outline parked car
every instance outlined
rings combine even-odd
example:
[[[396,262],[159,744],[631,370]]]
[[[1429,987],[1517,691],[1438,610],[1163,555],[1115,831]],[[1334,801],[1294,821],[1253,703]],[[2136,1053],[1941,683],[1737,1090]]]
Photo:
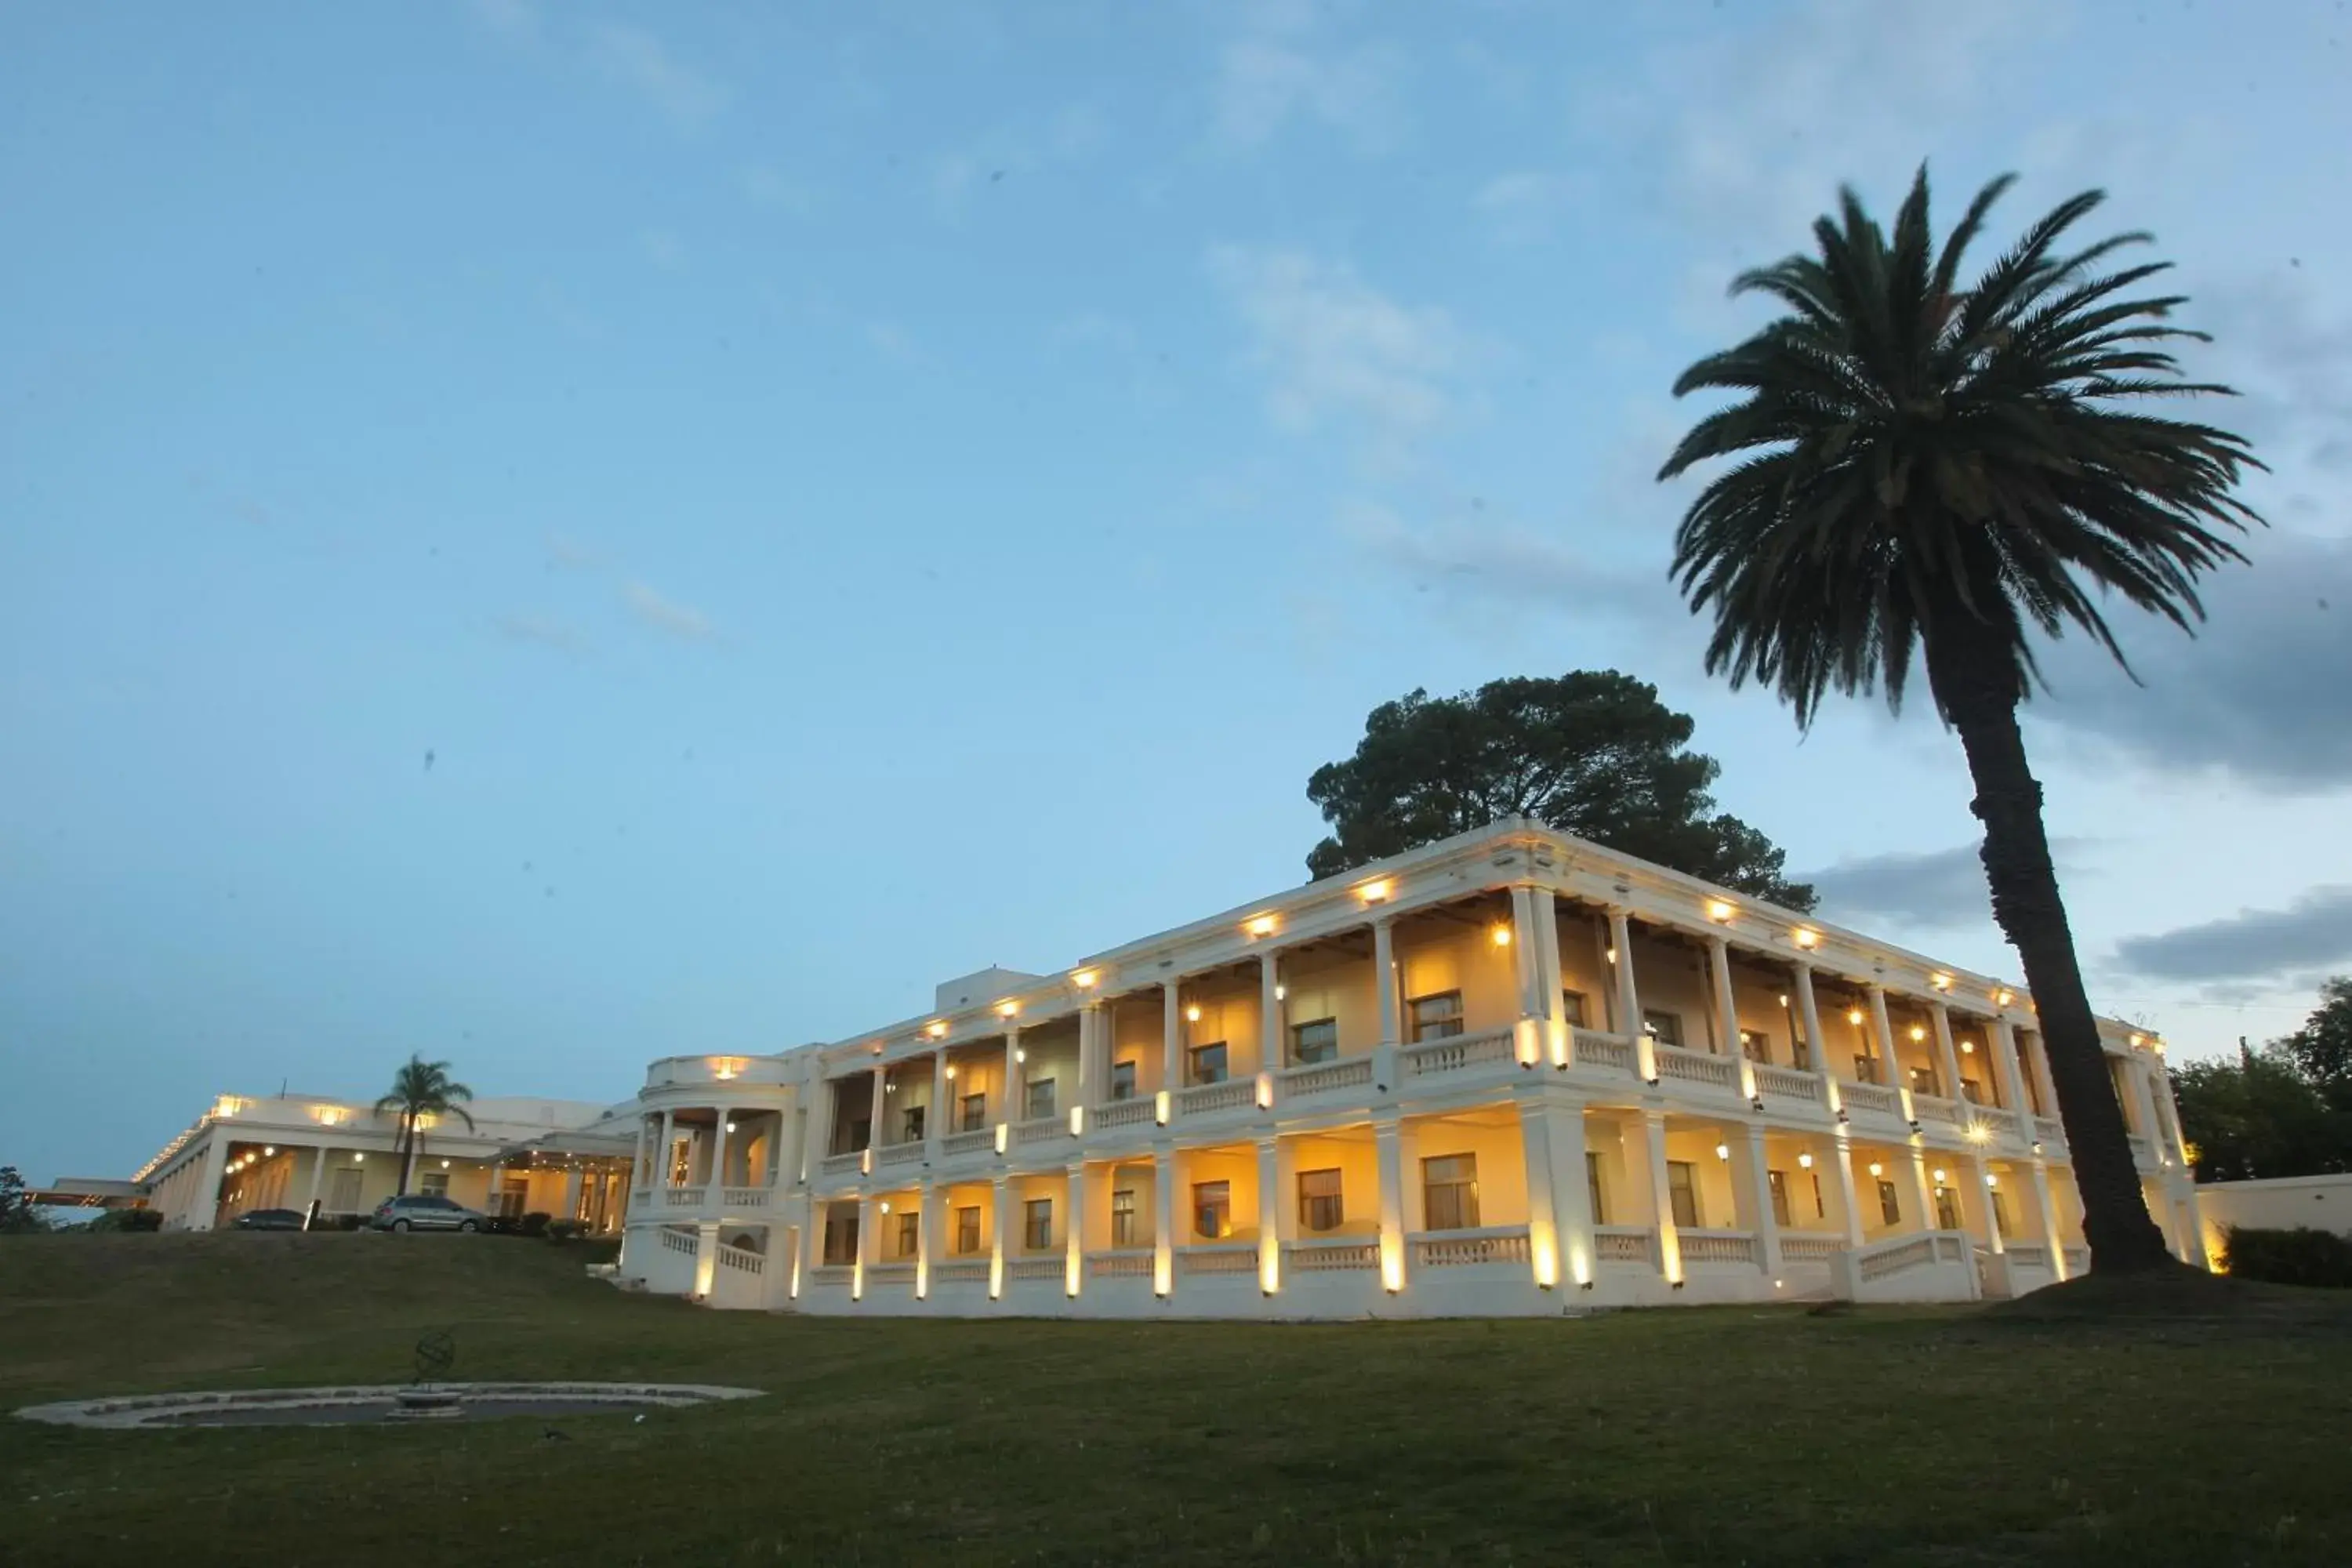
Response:
[[[373,1212],[370,1223],[373,1229],[397,1231],[440,1229],[474,1233],[485,1227],[487,1215],[438,1195],[413,1194],[384,1199]]]
[[[299,1211],[279,1208],[249,1211],[236,1216],[232,1223],[234,1228],[248,1230],[289,1230],[299,1231],[304,1229],[304,1214]]]

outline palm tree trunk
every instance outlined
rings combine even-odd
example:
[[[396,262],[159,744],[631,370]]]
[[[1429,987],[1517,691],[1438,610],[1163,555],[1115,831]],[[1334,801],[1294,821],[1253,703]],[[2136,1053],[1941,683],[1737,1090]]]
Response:
[[[2042,820],[2041,786],[2030,771],[2008,678],[1970,670],[1966,652],[1938,659],[1934,639],[1929,640],[1929,673],[1939,704],[1959,735],[1978,793],[1970,807],[1986,830],[1980,851],[1997,922],[2021,959],[2035,1007],[2064,1127],[2094,1268],[2123,1273],[2163,1268],[2171,1259],[2165,1239],[2150,1216],[2128,1142],[2126,1122],[2084,984]]]
[[[396,1141],[396,1152],[399,1163],[396,1177],[396,1195],[406,1195],[413,1152],[413,1120],[408,1112],[404,1110],[401,1117],[399,1136]]]

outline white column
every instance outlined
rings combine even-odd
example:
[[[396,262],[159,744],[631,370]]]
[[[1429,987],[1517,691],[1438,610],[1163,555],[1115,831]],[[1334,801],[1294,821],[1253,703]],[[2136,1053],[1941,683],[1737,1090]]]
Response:
[[[1927,1152],[1915,1144],[1908,1151],[1908,1167],[1918,1229],[1933,1230],[1940,1227],[1928,1175]]]
[[[1557,1069],[1571,1065],[1574,1053],[1573,1030],[1566,1016],[1556,894],[1549,888],[1538,887],[1533,892],[1534,936],[1538,963],[1538,983],[1544,999],[1544,1055]]]
[[[1723,1048],[1737,1060],[1740,1095],[1752,1104],[1759,1099],[1753,1068],[1741,1043],[1741,1026],[1737,1006],[1727,938],[1715,933],[1708,938],[1709,967],[1712,974],[1716,1008],[1724,1034]]]
[[[869,1172],[875,1167],[872,1152],[886,1142],[886,1124],[887,1114],[887,1068],[885,1063],[877,1062],[872,1071],[872,1084],[870,1093],[869,1129],[865,1169]]]
[[[1070,1119],[1073,1132],[1084,1132],[1086,1113],[1095,1101],[1102,1076],[1097,1062],[1097,1026],[1098,1016],[1095,1003],[1086,1002],[1079,1008],[1076,1083],[1067,1108],[1073,1114]]]
[[[1163,1299],[1170,1297],[1173,1288],[1173,1250],[1175,1233],[1174,1189],[1177,1177],[1173,1149],[1164,1143],[1154,1149],[1154,1168],[1153,1275],[1155,1294]]]
[[[943,1235],[942,1220],[945,1203],[945,1194],[927,1180],[918,1186],[919,1218],[917,1240],[917,1299],[928,1299],[933,1270],[940,1255],[940,1246]]]
[[[1186,1043],[1181,994],[1181,977],[1171,975],[1163,984],[1163,1067],[1161,1089],[1171,1094],[1185,1083],[1183,1051]]]
[[[1016,1190],[1008,1177],[1000,1173],[992,1180],[992,1243],[991,1253],[990,1293],[992,1300],[1000,1299],[1004,1289],[1007,1260],[1013,1251],[1014,1218]]]
[[[1262,1292],[1270,1298],[1279,1289],[1281,1282],[1280,1248],[1282,1229],[1280,1220],[1285,1206],[1279,1171],[1278,1139],[1271,1133],[1259,1136],[1257,1144],[1258,1275]]]
[[[1518,997],[1517,1015],[1514,1022],[1514,1058],[1523,1067],[1532,1068],[1545,1059],[1548,1012],[1543,1003],[1540,953],[1535,931],[1534,889],[1516,884],[1509,889],[1512,910],[1509,950]]]
[[[930,1098],[925,1119],[925,1142],[928,1147],[927,1163],[936,1161],[939,1156],[939,1142],[952,1130],[951,1111],[953,1083],[948,1076],[949,1055],[944,1047],[933,1050]]]
[[[1859,1247],[1864,1242],[1863,1211],[1858,1201],[1850,1139],[1844,1128],[1841,1126],[1833,1131],[1833,1160],[1848,1247]],[[1876,1202],[1874,1185],[1870,1201]]]
[[[1993,1211],[1992,1194],[1996,1189],[1989,1180],[1992,1175],[1989,1161],[1979,1155],[1958,1155],[1955,1173],[1961,1181],[1962,1215],[1964,1223],[1969,1218],[1972,1206],[1984,1244],[1992,1254],[2003,1254],[2007,1248]]]
[[[2159,1148],[2162,1141],[2162,1129],[2158,1118],[2144,1053],[2133,1049],[2123,1056],[2124,1076],[2129,1087],[2129,1096],[2134,1107],[2132,1120],[2137,1124],[2130,1130],[2146,1140],[2151,1153]]]
[[[1065,1219],[1066,1271],[1065,1279],[1066,1296],[1076,1299],[1081,1292],[1084,1274],[1085,1236],[1090,1206],[1088,1170],[1083,1162],[1074,1162],[1067,1167]]]
[[[1025,1072],[1019,1026],[1008,1022],[1005,1029],[1003,1059],[1005,1104],[999,1118],[1000,1121],[1009,1123],[1026,1119],[1025,1090]]]
[[[1263,1074],[1279,1073],[1286,1065],[1286,1037],[1277,952],[1270,948],[1260,952],[1261,1007],[1260,1032],[1260,1069]]]
[[[581,1218],[579,1214],[583,1178],[581,1170],[575,1165],[567,1171],[563,1187],[563,1217],[574,1220]]]
[[[629,1185],[633,1188],[652,1184],[648,1179],[646,1154],[647,1145],[648,1118],[641,1112],[636,1119],[637,1123],[634,1157],[630,1173]]]
[[[857,1246],[853,1256],[852,1300],[862,1300],[870,1261],[878,1261],[880,1257],[879,1234],[881,1227],[876,1194],[865,1191],[858,1195],[858,1225]]]
[[[661,1132],[656,1157],[656,1179],[652,1185],[666,1188],[672,1184],[671,1173],[675,1134],[674,1110],[666,1107],[660,1113]]]
[[[1665,1131],[1663,1111],[1643,1110],[1637,1123],[1643,1143],[1642,1154],[1650,1185],[1652,1210],[1654,1216],[1661,1271],[1670,1283],[1679,1289],[1684,1279],[1677,1227],[1673,1210],[1671,1184],[1667,1168]],[[1621,949],[1621,956],[1628,954],[1628,950]]]
[[[2053,1278],[2064,1281],[2070,1274],[2046,1162],[2037,1156],[2031,1163],[2031,1177],[2036,1206]]]
[[[1939,998],[1929,1002],[1931,1020],[1937,1056],[1937,1068],[1945,1096],[1958,1103],[1965,1103],[1965,1096],[1947,1005]]]
[[[2005,1100],[2016,1122],[2019,1134],[2029,1147],[2037,1141],[2031,1100],[2024,1088],[2019,1064],[2014,1031],[2008,1019],[1996,1017],[1990,1026],[1989,1044]]]
[[[2186,1142],[2179,1123],[2176,1100],[2166,1065],[2161,1057],[2150,1057],[2149,1063],[2151,1100],[2157,1113],[2162,1142],[2169,1157],[2185,1170],[2189,1165]],[[2199,1247],[2201,1255],[2202,1245],[2200,1226]]]
[[[1871,1030],[1873,1035],[1873,1054],[1877,1065],[1875,1069],[1886,1086],[1895,1089],[1902,1095],[1906,1112],[1910,1105],[1908,1086],[1902,1081],[1883,986],[1874,982],[1866,985]]]
[[[1519,1110],[1530,1220],[1531,1260],[1537,1283],[1547,1289],[1561,1285],[1590,1286],[1595,1274],[1582,1107],[1545,1099],[1522,1100]]]
[[[1753,1205],[1753,1224],[1759,1270],[1778,1287],[1782,1278],[1781,1241],[1778,1218],[1772,1211],[1768,1153],[1763,1128],[1750,1125],[1744,1129],[1743,1147],[1735,1149],[1735,1161],[1745,1166],[1746,1179],[1735,1187],[1745,1186],[1745,1195]]]
[[[1374,941],[1373,963],[1380,1043],[1391,1046],[1401,1043],[1401,1037],[1394,955],[1392,918],[1383,915],[1371,922]]]
[[[1801,958],[1794,963],[1794,984],[1798,1000],[1800,1023],[1805,1036],[1811,1069],[1823,1079],[1830,1110],[1843,1119],[1843,1105],[1838,1086],[1840,1081],[1822,1027],[1811,963]]]
[[[710,1199],[715,1202],[726,1183],[725,1158],[729,1138],[728,1128],[732,1114],[731,1108],[722,1103],[713,1107],[714,1117],[708,1180]]]
[[[1401,1292],[1406,1282],[1406,1269],[1402,1126],[1394,1111],[1376,1115],[1374,1124],[1380,1211],[1380,1264],[1383,1288],[1391,1295]]]
[[[1608,912],[1611,949],[1616,956],[1613,963],[1618,1026],[1633,1041],[1639,1074],[1644,1081],[1654,1085],[1659,1081],[1653,1042],[1644,1028],[1634,971],[1630,925],[1626,910],[1612,908]]]
[[[2054,1118],[2063,1114],[2049,1065],[2045,1043],[2037,1029],[2025,1034],[2020,1040],[2037,1088],[2043,1114]]]

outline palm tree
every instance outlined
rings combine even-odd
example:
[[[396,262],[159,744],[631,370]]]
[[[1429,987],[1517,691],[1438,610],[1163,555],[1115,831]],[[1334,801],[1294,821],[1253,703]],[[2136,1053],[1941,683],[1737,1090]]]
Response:
[[[1813,225],[1817,251],[1740,275],[1732,292],[1769,295],[1786,311],[1737,347],[1697,362],[1675,384],[1677,396],[1708,387],[1744,395],[1692,427],[1660,471],[1664,480],[1712,458],[1738,459],[1706,484],[1678,525],[1673,574],[1694,613],[1713,613],[1707,669],[1770,686],[1809,727],[1825,693],[1883,695],[1899,708],[1916,647],[1941,720],[1958,732],[1972,773],[1994,915],[2021,961],[2036,1005],[2074,1167],[2095,1269],[2161,1268],[2166,1246],[2147,1211],[2075,954],[2016,712],[2042,679],[2032,644],[2074,626],[2125,662],[2100,606],[2111,595],[2192,631],[2200,574],[2242,556],[2228,536],[2261,520],[2232,493],[2243,469],[2262,467],[2238,436],[2146,413],[2147,398],[2230,391],[2183,378],[2169,343],[2205,335],[2165,323],[2182,297],[2136,293],[2165,262],[2109,268],[2108,258],[2149,237],[2126,233],[2065,253],[2058,242],[2105,197],[2088,191],[2049,211],[1970,285],[1958,281],[1961,259],[2012,175],[1987,184],[1938,250],[1932,243],[1924,166],[1887,235],[1848,187],[1839,214]]]
[[[396,1193],[405,1194],[413,1158],[419,1142],[419,1120],[425,1116],[456,1115],[472,1131],[476,1123],[462,1104],[474,1098],[471,1089],[448,1078],[448,1061],[426,1062],[415,1054],[395,1072],[392,1089],[374,1103],[375,1113],[397,1112],[400,1129],[395,1149],[401,1161]]]

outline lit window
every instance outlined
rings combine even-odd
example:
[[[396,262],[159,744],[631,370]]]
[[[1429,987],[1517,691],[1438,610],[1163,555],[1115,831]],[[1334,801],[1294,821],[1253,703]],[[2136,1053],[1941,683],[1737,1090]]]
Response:
[[[1643,1028],[1658,1043],[1678,1047],[1685,1044],[1681,1016],[1676,1012],[1646,1008],[1643,1013]]]
[[[1772,1059],[1768,1037],[1759,1031],[1743,1028],[1739,1032],[1740,1046],[1743,1056],[1752,1062],[1769,1064]]]
[[[2005,1241],[2010,1238],[2011,1232],[2011,1223],[2005,1194],[1997,1189],[1988,1192],[1988,1199],[1993,1217],[1997,1232]]]
[[[956,1251],[962,1255],[976,1254],[982,1250],[982,1210],[978,1205],[959,1206],[956,1210]]]
[[[1963,1100],[1971,1104],[1986,1104],[1983,1084],[1978,1079],[1963,1077],[1961,1086]]]
[[[1224,1180],[1193,1184],[1192,1201],[1195,1234],[1202,1238],[1215,1240],[1229,1236],[1231,1229],[1230,1184]]]
[[[1855,1081],[1866,1084],[1876,1083],[1877,1078],[1874,1059],[1868,1052],[1856,1052],[1853,1057],[1854,1077]]]
[[[1669,1162],[1667,1165],[1672,1216],[1677,1227],[1699,1228],[1701,1222],[1695,1168],[1691,1162]]]
[[[1027,1199],[1024,1204],[1024,1246],[1029,1251],[1046,1251],[1052,1247],[1053,1204],[1051,1198]]]
[[[1915,1094],[1938,1095],[1939,1090],[1938,1081],[1935,1068],[1931,1066],[1918,1066],[1911,1069],[1911,1088]]]
[[[1336,1019],[1328,1017],[1295,1024],[1291,1029],[1291,1059],[1297,1064],[1303,1065],[1332,1061],[1338,1057],[1339,1039]]]
[[[1111,1245],[1116,1247],[1125,1247],[1136,1245],[1136,1194],[1132,1189],[1114,1190],[1111,1198]]]
[[[1475,1155],[1465,1153],[1423,1159],[1425,1227],[1431,1230],[1475,1229],[1479,1225]]]
[[[920,1216],[917,1211],[905,1211],[897,1215],[896,1256],[902,1258],[910,1258],[919,1256]]]
[[[856,1263],[858,1247],[858,1222],[855,1214],[839,1215],[828,1215],[825,1221],[821,1258],[827,1266],[847,1266]]]
[[[1785,1227],[1791,1226],[1790,1201],[1787,1186],[1786,1173],[1780,1170],[1769,1170],[1768,1175],[1770,1206],[1776,1225]]]
[[[1958,1230],[1964,1228],[1959,1212],[1957,1194],[1949,1187],[1937,1187],[1934,1193],[1938,1229]]]
[[[1877,1184],[1883,1222],[1885,1226],[1892,1226],[1901,1224],[1901,1212],[1895,1186],[1892,1181],[1881,1178]]]
[[[436,1197],[446,1197],[449,1188],[449,1175],[444,1172],[433,1172],[420,1175],[418,1191],[423,1194]]]
[[[1580,1028],[1587,1027],[1587,999],[1584,993],[1571,989],[1563,989],[1562,995],[1564,1018],[1570,1026]]]
[[[1055,1079],[1048,1078],[1030,1081],[1026,1087],[1026,1115],[1031,1121],[1053,1116],[1055,1112]]]
[[[922,1106],[906,1107],[902,1114],[902,1142],[914,1142],[922,1141],[926,1135],[926,1119],[927,1108]]]
[[[1341,1171],[1335,1168],[1297,1173],[1299,1224],[1304,1230],[1319,1233],[1336,1230],[1343,1221]]]
[[[1412,999],[1409,1004],[1412,1040],[1417,1042],[1446,1038],[1461,1035],[1465,1027],[1461,994],[1456,990]]]
[[[987,1125],[987,1095],[982,1091],[965,1095],[962,1100],[961,1131],[969,1132],[983,1130]]]
[[[1196,1084],[1213,1084],[1225,1081],[1227,1075],[1227,1045],[1221,1041],[1192,1047],[1190,1054],[1192,1082]]]
[[[1586,1151],[1585,1162],[1591,1221],[1598,1226],[1609,1224],[1600,1155],[1592,1151]]]
[[[1135,1097],[1137,1085],[1137,1062],[1132,1058],[1113,1063],[1111,1070],[1110,1098],[1114,1101],[1130,1100]]]

